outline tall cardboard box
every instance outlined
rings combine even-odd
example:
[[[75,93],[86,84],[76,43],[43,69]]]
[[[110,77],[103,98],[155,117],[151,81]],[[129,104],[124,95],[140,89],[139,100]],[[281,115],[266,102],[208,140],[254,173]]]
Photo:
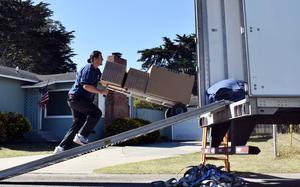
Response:
[[[107,61],[105,65],[101,79],[101,84],[105,86],[110,85],[116,86],[118,87],[122,87],[123,85],[126,73],[126,65],[113,62]]]
[[[148,70],[149,75],[148,84],[147,83],[146,94],[150,95],[164,99],[169,100],[176,102],[180,102],[184,104],[188,104],[189,103],[194,82],[194,76],[182,73],[178,73],[170,71],[164,68],[153,66]]]
[[[147,72],[141,71],[136,69],[130,68],[128,72],[124,87],[126,89],[131,92],[135,92],[143,94],[145,93],[149,76]]]
[[[121,58],[121,53],[114,53],[110,56],[108,56],[103,72],[102,79],[101,83],[107,86],[112,87],[115,89],[122,89],[124,82],[126,78],[126,72],[127,62],[125,59]],[[114,92],[109,92],[109,93],[106,98],[105,105],[105,123],[106,125],[110,125],[115,119],[120,118],[128,117],[129,115],[128,99],[126,95],[120,93]]]

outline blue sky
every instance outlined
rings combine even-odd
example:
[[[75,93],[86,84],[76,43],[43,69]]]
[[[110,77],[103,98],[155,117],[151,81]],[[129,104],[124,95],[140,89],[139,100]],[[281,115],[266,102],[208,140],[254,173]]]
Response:
[[[127,67],[141,69],[141,62],[137,62],[141,55],[136,52],[139,50],[156,47],[162,44],[162,37],[166,36],[172,39],[178,34],[188,34],[195,33],[194,4],[194,0],[34,0],[35,3],[42,1],[50,4],[49,7],[54,13],[52,18],[59,21],[65,26],[67,31],[75,30],[75,38],[72,43],[71,46],[77,55],[72,59],[77,65],[78,69],[84,66],[89,55],[94,50],[101,50],[105,59],[113,52],[119,51],[123,54],[123,58],[127,59],[128,63]]]

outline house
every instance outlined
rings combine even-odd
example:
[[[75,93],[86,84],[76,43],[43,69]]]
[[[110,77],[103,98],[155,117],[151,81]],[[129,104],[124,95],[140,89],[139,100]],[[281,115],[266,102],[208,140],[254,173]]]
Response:
[[[60,141],[68,130],[72,123],[72,117],[71,112],[67,104],[67,94],[74,82],[76,74],[75,72],[71,72],[67,73],[50,75],[41,75],[17,69],[0,66],[0,112],[14,112],[19,113],[28,118],[32,125],[32,131],[25,135],[27,141]],[[202,130],[199,126],[196,118],[161,130],[162,135],[166,136],[172,140],[201,140]],[[95,127],[94,132],[89,138],[89,139],[93,140],[104,138],[104,130],[105,100],[102,95],[97,95],[95,99],[96,103],[103,113],[102,118],[97,126]],[[163,112],[144,109],[137,109],[135,117],[142,118],[151,121],[156,121],[164,118]],[[41,94],[40,90],[45,87],[47,85],[49,92],[49,99],[47,108],[43,109],[40,105]],[[197,101],[190,101],[193,103],[197,103]]]
[[[26,140],[35,141],[60,141],[68,130],[72,123],[72,117],[71,112],[67,104],[67,94],[69,90],[74,82],[76,74],[75,72],[71,72],[67,73],[50,75],[40,75],[22,70],[0,66],[0,112],[14,112],[19,113],[28,118],[32,125],[32,131],[26,135]],[[104,136],[104,125],[103,114],[102,118],[94,130],[94,132],[91,137],[91,140],[105,137]],[[48,86],[49,94],[49,98],[47,108],[40,107],[40,102],[41,96],[40,89],[46,86]],[[104,112],[104,99],[101,95],[97,95],[95,100],[99,108]]]

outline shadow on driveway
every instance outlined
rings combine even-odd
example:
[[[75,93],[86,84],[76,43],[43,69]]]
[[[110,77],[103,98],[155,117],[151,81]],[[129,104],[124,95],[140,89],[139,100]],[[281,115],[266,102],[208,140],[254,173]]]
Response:
[[[249,185],[247,186],[251,187],[255,187],[258,186],[258,187],[262,186],[286,187],[296,187],[300,186],[300,174],[296,177],[289,174],[285,174],[288,176],[292,176],[288,178],[284,177],[280,177],[275,175],[269,175],[257,173],[247,172],[233,172],[234,175],[244,178],[248,183]]]
[[[3,187],[22,186],[26,187],[33,186],[35,187],[40,186],[48,187],[47,186],[67,187],[72,186],[76,187],[77,186],[83,186],[92,187],[96,186],[103,187],[109,187],[107,186],[114,187],[154,187],[150,182],[141,182],[137,183],[133,182],[104,182],[94,181],[92,183],[90,179],[86,179],[76,182],[76,178],[74,181],[59,181],[60,180],[58,177],[58,181],[44,181],[39,182],[29,181],[0,181],[0,186]],[[264,186],[271,187],[296,187],[300,186],[300,174],[288,174],[270,175],[257,173],[247,172],[232,172],[235,176],[242,177],[245,181],[248,187]],[[163,185],[155,185],[155,187],[163,187]],[[134,182],[134,177],[128,176]]]

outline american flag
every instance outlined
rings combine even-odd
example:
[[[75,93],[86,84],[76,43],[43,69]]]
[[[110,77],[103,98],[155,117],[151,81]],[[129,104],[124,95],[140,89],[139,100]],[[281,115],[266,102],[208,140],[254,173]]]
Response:
[[[46,86],[40,89],[41,96],[40,105],[40,107],[45,108],[46,108],[49,100],[49,97],[48,86]]]

